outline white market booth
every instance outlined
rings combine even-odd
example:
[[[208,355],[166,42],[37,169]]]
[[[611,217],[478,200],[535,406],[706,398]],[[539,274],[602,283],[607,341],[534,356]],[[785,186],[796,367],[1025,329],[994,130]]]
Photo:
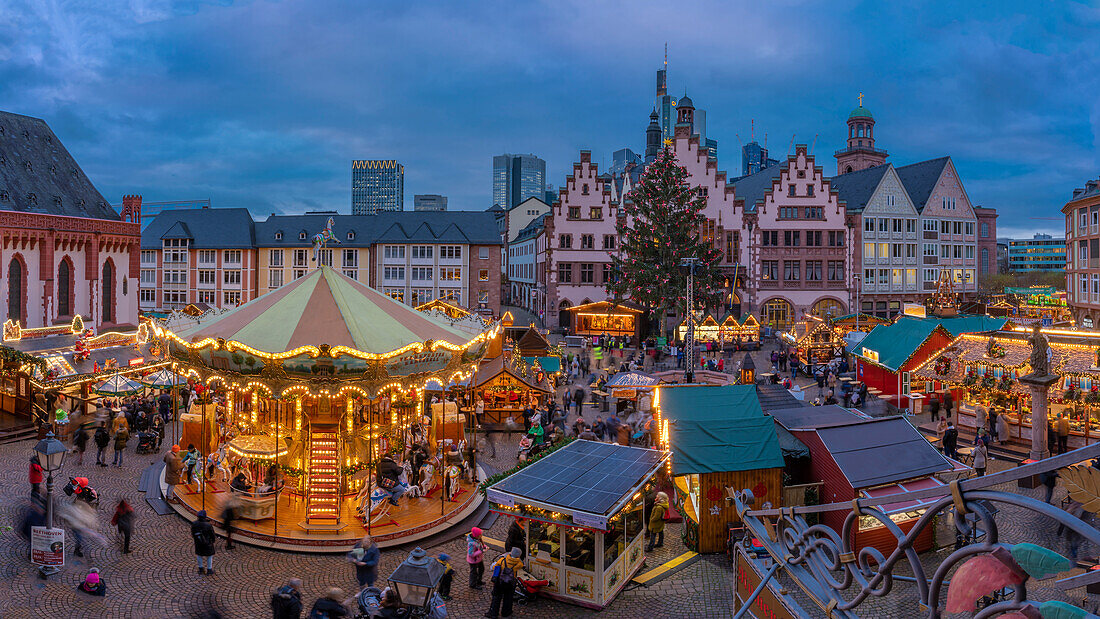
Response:
[[[576,440],[487,487],[486,493],[493,511],[523,518],[528,546],[526,569],[537,578],[549,582],[541,591],[549,597],[600,610],[607,606],[642,565],[644,558],[643,492],[668,458],[667,452],[584,440]]]

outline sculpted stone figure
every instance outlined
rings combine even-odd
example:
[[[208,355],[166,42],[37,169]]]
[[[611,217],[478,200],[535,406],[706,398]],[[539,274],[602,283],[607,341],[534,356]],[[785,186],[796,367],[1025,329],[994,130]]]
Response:
[[[1047,339],[1040,331],[1040,326],[1037,322],[1033,327],[1033,331],[1029,339],[1032,347],[1029,363],[1032,369],[1032,374],[1036,376],[1045,376],[1050,374],[1049,369],[1049,344]]]

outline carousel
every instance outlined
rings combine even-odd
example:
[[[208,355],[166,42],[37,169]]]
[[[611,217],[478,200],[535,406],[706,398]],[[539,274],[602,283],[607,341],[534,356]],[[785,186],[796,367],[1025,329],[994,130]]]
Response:
[[[461,457],[467,440],[461,419],[426,401],[428,385],[461,385],[469,379],[499,327],[494,325],[477,334],[451,323],[444,313],[421,313],[324,265],[290,284],[225,313],[177,332],[162,326],[155,328],[176,371],[201,385],[199,400],[182,417],[181,451],[194,444],[203,461],[190,483],[176,485],[174,510],[189,518],[203,509],[216,521],[231,502],[241,519],[237,523],[240,541],[267,547],[317,552],[342,551],[368,533],[382,546],[406,543],[439,532],[476,510],[482,499],[473,486],[479,472],[469,469]]]

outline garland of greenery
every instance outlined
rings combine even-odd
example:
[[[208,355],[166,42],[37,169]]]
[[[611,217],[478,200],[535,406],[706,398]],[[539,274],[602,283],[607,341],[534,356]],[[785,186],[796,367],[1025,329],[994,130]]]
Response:
[[[12,370],[16,370],[26,364],[30,364],[38,367],[40,371],[45,372],[47,366],[45,359],[15,349],[7,346],[0,346],[0,365],[6,370],[11,363]]]
[[[574,441],[577,437],[568,437],[525,462],[520,463],[511,469],[496,474],[489,477],[479,485],[479,490],[482,494],[486,493],[487,488],[534,463],[551,454]]]

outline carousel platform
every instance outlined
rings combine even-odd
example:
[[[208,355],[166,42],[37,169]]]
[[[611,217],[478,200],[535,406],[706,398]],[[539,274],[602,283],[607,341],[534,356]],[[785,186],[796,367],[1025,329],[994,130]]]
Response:
[[[340,501],[340,525],[305,526],[306,502],[303,497],[287,493],[278,498],[276,516],[257,520],[237,520],[234,542],[265,548],[310,553],[345,553],[368,532],[368,528],[355,515],[358,503],[352,496]],[[378,518],[371,524],[369,533],[379,546],[385,548],[414,542],[439,533],[461,522],[479,508],[484,498],[474,485],[463,481],[460,493],[451,501],[441,501],[439,488],[428,497],[416,498],[401,497],[399,506],[391,507],[387,515]],[[208,484],[205,493],[197,491],[194,486],[180,485],[175,488],[179,503],[167,503],[173,510],[190,522],[196,520],[198,511],[205,509],[217,529],[221,529],[223,504],[230,493],[228,484],[217,481]],[[159,477],[162,493],[167,490],[162,466]]]

